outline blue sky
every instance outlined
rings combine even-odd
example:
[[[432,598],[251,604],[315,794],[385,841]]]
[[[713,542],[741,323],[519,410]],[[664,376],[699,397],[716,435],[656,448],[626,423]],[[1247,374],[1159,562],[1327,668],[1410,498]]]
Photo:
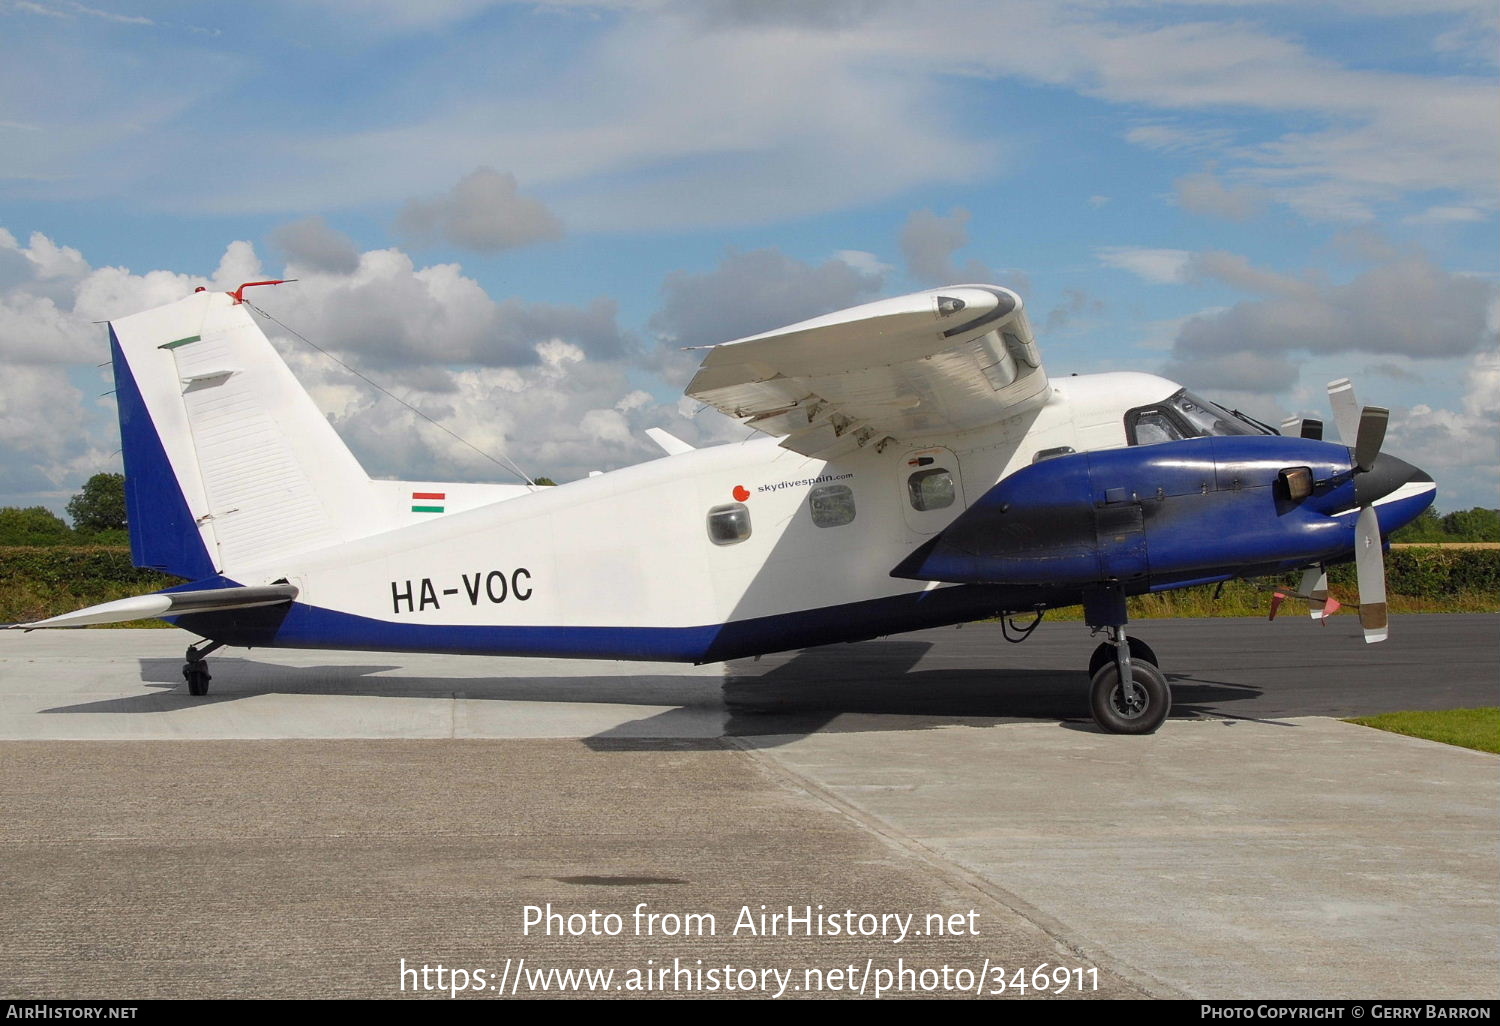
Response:
[[[62,505],[92,472],[119,468],[100,319],[126,315],[207,285],[286,275],[301,281],[260,293],[258,304],[478,444],[562,480],[656,456],[642,430],[658,425],[699,443],[740,437],[744,430],[678,396],[696,361],[680,351],[868,300],[940,284],[986,279],[1015,288],[1027,302],[1050,373],[1151,369],[1273,422],[1289,413],[1326,416],[1325,382],[1350,375],[1363,400],[1393,408],[1389,447],[1435,474],[1441,510],[1500,504],[1500,233],[1500,14],[1492,0],[1153,3],[1098,0],[621,0],[533,2],[342,0],[246,5],[0,0],[0,355],[0,505]],[[381,476],[501,479],[503,475],[270,325],[270,333],[366,465]]]

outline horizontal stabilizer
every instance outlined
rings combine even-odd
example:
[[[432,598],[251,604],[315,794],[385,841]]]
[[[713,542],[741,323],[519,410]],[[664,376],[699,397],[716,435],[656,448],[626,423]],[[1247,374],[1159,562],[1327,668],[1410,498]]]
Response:
[[[208,612],[214,612],[290,603],[298,595],[298,588],[289,584],[274,584],[265,586],[227,588],[180,592],[162,592],[111,601],[35,622],[9,625],[8,629],[28,629],[76,627]]]
[[[645,434],[669,456],[694,451],[695,447],[663,429],[654,427],[646,429]]]

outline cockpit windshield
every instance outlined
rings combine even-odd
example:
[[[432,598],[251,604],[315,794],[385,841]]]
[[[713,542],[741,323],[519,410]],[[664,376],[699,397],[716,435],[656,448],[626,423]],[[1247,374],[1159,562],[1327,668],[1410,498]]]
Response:
[[[1130,410],[1126,416],[1127,439],[1133,446],[1195,437],[1263,434],[1270,430],[1184,389],[1159,404]]]
[[[1193,429],[1192,436],[1225,435],[1250,435],[1262,433],[1259,429],[1212,402],[1207,401],[1183,389],[1168,400],[1168,404],[1183,416]]]

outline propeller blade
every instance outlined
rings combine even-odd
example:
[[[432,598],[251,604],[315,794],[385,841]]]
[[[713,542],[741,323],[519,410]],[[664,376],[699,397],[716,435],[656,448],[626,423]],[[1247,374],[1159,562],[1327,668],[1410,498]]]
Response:
[[[1343,378],[1329,383],[1327,387],[1330,403],[1332,407],[1341,442],[1347,447],[1353,448],[1356,442],[1359,423],[1359,410],[1352,383],[1349,379]]]
[[[1288,596],[1284,593],[1280,591],[1275,591],[1272,596],[1269,609],[1268,620],[1274,620],[1282,604]]]
[[[1388,622],[1384,560],[1378,518],[1373,506],[1365,505],[1360,511],[1356,528],[1355,553],[1357,581],[1360,600],[1360,618],[1367,644],[1386,640],[1388,633]]]
[[[1373,466],[1384,440],[1389,418],[1389,410],[1379,407],[1367,406],[1360,413],[1357,438],[1355,445],[1355,464],[1361,471],[1368,472]]]
[[[1315,620],[1322,620],[1332,612],[1328,607],[1329,603],[1327,574],[1319,567],[1306,569],[1297,589],[1307,599],[1310,617]]]
[[[1280,434],[1285,437],[1298,437],[1314,440],[1321,440],[1323,436],[1323,421],[1312,418],[1289,417],[1280,424]]]

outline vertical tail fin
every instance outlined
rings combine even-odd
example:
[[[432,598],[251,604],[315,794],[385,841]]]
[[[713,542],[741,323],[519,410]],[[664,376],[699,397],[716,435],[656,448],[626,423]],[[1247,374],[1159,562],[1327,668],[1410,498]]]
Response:
[[[288,369],[243,305],[226,293],[201,292],[169,305],[111,322],[111,340],[126,478],[127,509],[134,562],[192,579],[269,566],[286,556],[362,536],[380,528],[370,479]]]

